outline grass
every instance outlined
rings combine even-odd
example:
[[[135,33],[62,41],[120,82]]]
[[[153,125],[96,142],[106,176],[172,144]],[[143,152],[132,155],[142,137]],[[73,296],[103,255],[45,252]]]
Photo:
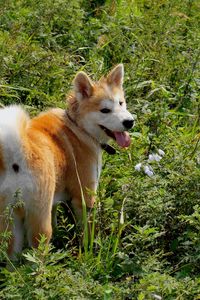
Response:
[[[92,231],[89,249],[87,236],[82,250],[78,230],[67,207],[59,207],[59,223],[50,246],[46,247],[42,238],[39,250],[25,250],[13,273],[7,271],[2,264],[0,271],[0,299],[178,299],[200,299],[200,184],[200,154],[199,149],[200,137],[199,64],[199,1],[182,0],[140,1],[82,1],[78,0],[68,1],[61,0],[49,1],[15,0],[17,1],[1,1],[0,24],[0,106],[19,102],[33,115],[42,110],[56,106],[65,108],[65,96],[70,89],[72,80],[78,70],[84,70],[96,80],[114,65],[123,61],[125,68],[125,88],[128,105],[131,112],[137,115],[136,127],[131,131],[132,145],[128,150],[117,149],[117,154],[113,156],[104,154],[103,167],[92,224],[95,224],[96,232]],[[158,153],[159,148],[166,153],[160,161],[149,161],[149,154]],[[0,260],[5,261],[4,245],[0,245]],[[153,176],[145,175],[145,165],[153,169]],[[139,163],[143,164],[141,170],[137,171],[134,166]]]

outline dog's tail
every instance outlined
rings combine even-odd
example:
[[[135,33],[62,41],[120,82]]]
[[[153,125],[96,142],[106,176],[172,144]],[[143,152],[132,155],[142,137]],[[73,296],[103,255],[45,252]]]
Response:
[[[4,167],[4,169],[13,163],[22,161],[23,153],[23,141],[26,135],[26,130],[28,126],[29,122],[29,117],[26,113],[21,107],[16,105],[12,105],[5,108],[0,109],[0,169]]]
[[[9,133],[13,132],[14,133],[21,136],[22,134],[23,136],[25,132],[29,122],[29,117],[27,114],[20,106],[16,105],[13,105],[0,109],[0,127],[2,131]]]

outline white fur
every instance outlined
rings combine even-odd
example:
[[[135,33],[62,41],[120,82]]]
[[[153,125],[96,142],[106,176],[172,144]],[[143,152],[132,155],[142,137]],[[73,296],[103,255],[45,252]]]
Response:
[[[97,157],[97,161],[93,164],[92,169],[92,174],[93,174],[92,176],[94,180],[95,184],[94,190],[96,193],[98,185],[101,172],[102,166],[102,152],[100,147],[98,150]]]
[[[0,144],[3,151],[3,160],[5,165],[6,171],[0,177],[0,189],[1,195],[4,195],[9,203],[14,203],[14,195],[16,191],[20,189],[23,199],[24,200],[30,198],[30,193],[34,192],[33,179],[25,161],[22,147],[22,143],[20,135],[20,130],[21,122],[22,118],[28,118],[26,114],[23,109],[18,106],[11,106],[4,109],[0,109]],[[13,164],[17,164],[19,167],[19,173],[16,173],[13,169]]]
[[[134,120],[132,115],[126,108],[126,104],[124,101],[123,105],[120,105],[120,99],[119,95],[116,95],[116,97],[114,101],[109,99],[102,100],[101,105],[101,109],[106,108],[110,109],[112,111],[109,113],[102,113],[101,111],[95,112],[91,112],[87,113],[81,122],[81,126],[83,126],[88,133],[89,133],[102,143],[106,143],[107,142],[109,138],[99,126],[100,125],[101,125],[112,131],[116,131],[121,132],[125,131],[126,129],[123,124],[123,121],[128,120]]]
[[[116,93],[114,96],[114,101],[116,104],[120,104],[120,102],[124,99],[121,99],[121,94],[120,93]],[[123,108],[125,106],[126,108],[126,104],[124,100],[123,102],[123,106],[122,104]]]
[[[14,242],[12,256],[10,257],[13,261],[14,260],[17,258],[16,255],[17,254],[21,253],[23,247],[24,237],[24,226],[22,221],[16,214],[15,216],[14,214],[13,219],[14,224],[13,229]]]

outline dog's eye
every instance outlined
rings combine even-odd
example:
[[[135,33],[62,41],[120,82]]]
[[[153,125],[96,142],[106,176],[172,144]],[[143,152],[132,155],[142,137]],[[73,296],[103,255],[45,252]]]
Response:
[[[107,108],[104,108],[100,110],[102,113],[110,113],[111,111],[111,110]]]
[[[120,103],[119,101],[120,106],[124,105],[123,104],[122,100]]]

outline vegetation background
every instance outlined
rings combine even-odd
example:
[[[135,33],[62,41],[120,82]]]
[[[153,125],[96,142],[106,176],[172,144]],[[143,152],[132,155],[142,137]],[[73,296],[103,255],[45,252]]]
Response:
[[[65,108],[65,95],[70,89],[72,80],[77,71],[84,70],[96,80],[116,64],[123,61],[125,68],[125,81],[124,85],[129,109],[137,116],[137,123],[131,133],[133,146],[126,150],[119,150],[115,156],[104,155],[104,164],[98,194],[98,202],[95,211],[96,234],[90,243],[90,247],[81,248],[76,227],[67,209],[61,206],[59,210],[59,224],[50,247],[46,247],[41,240],[40,250],[25,250],[18,265],[10,273],[1,263],[0,272],[0,299],[127,299],[188,299],[200,299],[200,159],[199,142],[200,138],[199,63],[200,41],[199,37],[200,19],[200,2],[196,0],[98,0],[94,1],[78,0],[67,1],[63,0],[0,0],[0,101],[2,105],[17,103],[24,105],[31,115],[47,108],[57,106]],[[6,260],[5,245],[0,244],[0,258],[2,262]],[[157,154],[160,148],[163,157],[149,160],[149,155]]]

